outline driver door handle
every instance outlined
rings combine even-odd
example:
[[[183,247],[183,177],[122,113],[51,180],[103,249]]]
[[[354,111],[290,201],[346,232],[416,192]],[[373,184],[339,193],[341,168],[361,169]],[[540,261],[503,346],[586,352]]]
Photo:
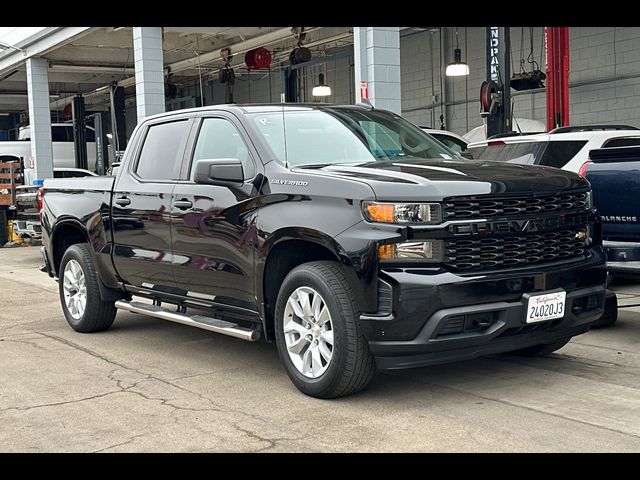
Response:
[[[131,202],[129,198],[125,196],[121,197],[120,197],[115,200],[116,204],[120,205],[121,206],[126,206],[130,204]]]
[[[182,199],[180,200],[176,200],[173,205],[177,208],[182,210],[186,210],[187,209],[192,208],[193,204],[190,200],[186,199]]]

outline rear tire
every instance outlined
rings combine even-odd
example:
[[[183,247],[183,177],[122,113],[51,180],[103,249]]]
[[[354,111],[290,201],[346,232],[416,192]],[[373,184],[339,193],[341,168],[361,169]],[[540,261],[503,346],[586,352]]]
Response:
[[[599,318],[591,323],[591,328],[595,329],[608,327],[612,326],[616,323],[618,316],[618,312],[617,295],[606,296],[603,315]]]
[[[511,352],[513,354],[517,355],[533,357],[540,356],[545,356],[550,354],[562,348],[570,342],[571,338],[564,338],[548,344],[535,345]]]
[[[106,330],[112,325],[117,311],[113,302],[105,301],[101,299],[97,275],[88,245],[84,243],[73,245],[66,250],[60,263],[59,276],[59,291],[62,308],[67,321],[75,331],[86,333]]]
[[[371,380],[375,371],[375,362],[359,324],[354,293],[338,263],[327,261],[317,261],[298,266],[287,275],[280,288],[275,309],[275,336],[280,357],[291,380],[302,393],[319,398],[335,398],[355,393],[365,388]],[[304,305],[310,305],[309,310],[304,310]]]

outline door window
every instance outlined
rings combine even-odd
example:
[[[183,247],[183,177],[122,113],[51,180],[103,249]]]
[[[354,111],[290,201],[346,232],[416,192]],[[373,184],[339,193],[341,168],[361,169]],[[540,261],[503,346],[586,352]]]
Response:
[[[239,131],[230,121],[220,118],[205,118],[202,123],[193,155],[192,166],[199,160],[206,159],[222,159],[229,158],[238,159],[242,163],[245,179],[249,179],[255,177],[255,166],[251,158],[246,145]],[[193,180],[194,170],[192,167],[191,172],[191,178]]]
[[[72,126],[52,126],[52,142],[73,142],[73,133]]]
[[[145,180],[154,180],[165,181],[177,178],[179,167],[187,134],[188,120],[183,120],[149,126],[135,172],[141,178]]]

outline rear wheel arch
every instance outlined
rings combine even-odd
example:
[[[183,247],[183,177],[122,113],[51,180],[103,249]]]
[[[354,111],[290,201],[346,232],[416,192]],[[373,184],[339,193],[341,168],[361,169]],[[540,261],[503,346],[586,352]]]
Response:
[[[58,224],[52,232],[50,244],[51,246],[52,263],[56,274],[60,277],[60,265],[65,252],[71,245],[82,243],[89,243],[88,235],[85,229],[76,221],[71,220]]]
[[[52,266],[57,276],[61,277],[60,266],[65,253],[71,246],[79,244],[86,244],[89,252],[96,268],[96,272],[101,299],[105,301],[114,301],[123,298],[123,292],[112,287],[108,287],[101,277],[99,268],[96,262],[95,251],[89,239],[89,235],[84,227],[76,220],[68,220],[56,225],[52,232],[50,243],[51,249],[50,253],[51,257]]]

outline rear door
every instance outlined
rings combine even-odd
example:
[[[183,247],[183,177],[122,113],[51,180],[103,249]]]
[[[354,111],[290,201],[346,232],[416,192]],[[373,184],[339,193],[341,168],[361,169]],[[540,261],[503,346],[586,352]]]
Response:
[[[255,150],[240,122],[232,115],[222,112],[209,114],[199,119],[194,127],[183,174],[184,180],[178,183],[173,193],[171,232],[173,240],[173,266],[177,285],[187,296],[215,303],[223,308],[241,313],[257,312],[253,278],[254,251],[257,237],[255,222],[256,197],[258,190],[256,176],[262,167]],[[242,185],[224,186],[197,184],[193,183],[195,162],[202,159],[217,159],[236,158],[242,161],[245,180]]]
[[[144,131],[137,136],[143,140],[134,146],[133,157],[126,162],[126,167],[119,172],[114,190],[112,205],[114,248],[113,257],[117,272],[126,283],[138,287],[172,292],[176,289],[172,269],[170,214],[171,195],[178,177],[186,143],[193,120],[186,117],[169,117],[160,119],[143,127]]]

